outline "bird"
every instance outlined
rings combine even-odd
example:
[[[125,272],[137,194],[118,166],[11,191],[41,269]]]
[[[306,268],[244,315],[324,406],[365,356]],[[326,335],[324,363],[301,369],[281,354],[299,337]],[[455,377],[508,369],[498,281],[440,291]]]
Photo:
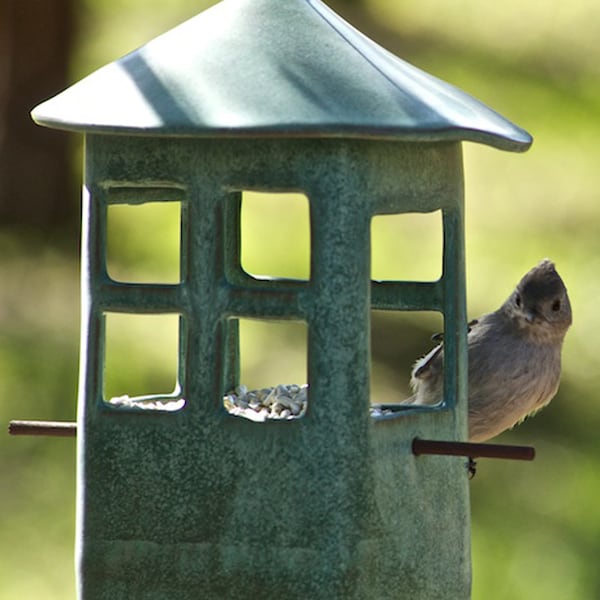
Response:
[[[564,338],[572,322],[572,311],[567,289],[551,260],[546,258],[527,272],[507,299],[496,311],[488,313],[469,323],[467,336],[468,356],[468,420],[469,442],[486,441],[513,427],[548,405],[558,390],[561,371],[561,354]],[[443,400],[444,379],[443,374],[444,350],[442,336],[433,336],[440,343],[415,363],[411,374],[412,396],[404,401],[400,405],[439,405]]]

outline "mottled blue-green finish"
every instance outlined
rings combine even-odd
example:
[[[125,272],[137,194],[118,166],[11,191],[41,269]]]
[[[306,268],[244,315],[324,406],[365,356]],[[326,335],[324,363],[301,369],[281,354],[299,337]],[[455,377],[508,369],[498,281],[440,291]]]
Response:
[[[351,140],[224,140],[132,138],[88,135],[84,228],[84,319],[80,401],[79,578],[82,599],[309,598],[468,598],[470,577],[467,475],[462,459],[412,456],[409,444],[415,435],[437,439],[464,439],[465,429],[464,379],[457,357],[464,359],[465,337],[461,152],[459,144],[413,144]],[[404,415],[392,421],[375,423],[369,415],[369,309],[436,309],[446,312],[448,367],[447,408]],[[103,316],[106,311],[179,313],[182,317],[181,394],[188,403],[176,413],[122,411],[102,402]],[[236,317],[304,319],[308,325],[309,414],[293,422],[252,423],[226,414],[220,398],[236,381]],[[182,201],[184,270],[179,285],[137,285],[111,282],[105,263],[106,203],[158,199]],[[311,281],[254,280],[239,265],[239,190],[303,191],[311,202]],[[374,214],[443,210],[445,230],[444,276],[439,283],[370,282],[370,221]]]
[[[86,172],[83,204],[82,341],[79,402],[78,577],[80,600],[257,599],[315,600],[408,598],[412,600],[465,599],[470,595],[469,506],[466,469],[460,458],[412,455],[412,438],[464,439],[466,432],[466,332],[461,139],[524,151],[532,141],[528,134],[465,93],[399,60],[360,34],[318,0],[227,0],[94,74],[33,110],[39,124],[86,132]],[[377,422],[369,414],[370,312],[374,310],[435,310],[445,314],[445,405],[410,410]],[[305,417],[294,421],[255,423],[227,414],[221,397],[239,383],[238,318],[299,319],[308,323],[309,408]],[[180,411],[117,408],[103,401],[104,320],[108,312],[180,314],[179,382],[170,399],[186,400]],[[309,281],[255,280],[240,267],[240,206],[242,190],[301,191],[310,199],[311,273]],[[119,283],[109,279],[106,268],[106,216],[109,203],[182,202],[181,283],[171,285]],[[373,215],[442,210],[444,229],[443,277],[437,282],[376,282],[370,280],[370,228]]]
[[[272,134],[385,138],[419,141],[448,140],[471,140],[514,151],[526,150],[532,142],[529,134],[466,93],[397,58],[352,27],[319,0],[225,0],[119,60],[105,66],[33,111],[35,120],[45,125],[81,131],[191,135],[255,136]]]

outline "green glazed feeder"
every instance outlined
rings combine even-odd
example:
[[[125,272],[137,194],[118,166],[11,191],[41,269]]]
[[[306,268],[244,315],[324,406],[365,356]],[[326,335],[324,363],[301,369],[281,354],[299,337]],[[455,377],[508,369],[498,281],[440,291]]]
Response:
[[[305,600],[409,598],[417,600],[470,597],[469,502],[465,461],[451,457],[415,457],[410,450],[413,437],[461,441],[466,435],[466,333],[461,140],[479,142],[510,151],[527,150],[531,136],[470,96],[400,60],[358,32],[318,0],[225,0],[114,63],[107,65],[32,111],[40,125],[82,132],[86,137],[83,218],[81,368],[79,398],[78,587],[81,600],[293,599]],[[438,407],[400,412],[391,419],[374,419],[369,410],[370,310],[439,310],[445,321],[445,402]],[[308,326],[308,394],[306,411],[301,418],[255,422],[229,413],[222,400],[239,382],[238,318],[303,320]],[[178,387],[173,394],[115,402],[103,397],[105,316],[112,313],[163,313],[180,315]],[[309,281],[253,278],[240,265],[240,210],[242,190],[304,192],[310,204],[311,272]],[[108,205],[181,202],[181,281],[176,284],[137,284],[111,280],[106,269],[106,224]],[[370,226],[373,215],[442,210],[444,231],[443,276],[436,282],[372,281],[370,277]]]

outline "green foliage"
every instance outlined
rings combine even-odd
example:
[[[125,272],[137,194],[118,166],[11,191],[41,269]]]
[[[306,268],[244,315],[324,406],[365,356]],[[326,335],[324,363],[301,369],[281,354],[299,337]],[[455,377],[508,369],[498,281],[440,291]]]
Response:
[[[498,307],[524,272],[546,255],[554,260],[570,291],[575,323],[566,340],[562,391],[547,410],[498,441],[536,445],[538,457],[532,465],[481,459],[472,487],[474,600],[596,598],[600,593],[596,557],[600,548],[600,447],[597,434],[600,418],[594,391],[600,384],[597,298],[600,294],[600,253],[597,155],[600,142],[600,80],[598,76],[598,5],[590,0],[578,0],[555,6],[510,0],[499,5],[468,0],[449,3],[435,0],[407,3],[365,0],[369,34],[414,64],[470,92],[532,133],[536,141],[529,153],[519,156],[469,144],[465,148],[468,294],[470,318]],[[12,418],[72,419],[75,415],[78,339],[78,292],[76,256],[6,233],[0,239],[0,390],[2,423]],[[73,598],[74,443],[70,440],[11,438],[0,437],[2,480],[0,491],[0,597],[45,600]],[[86,0],[82,3],[80,45],[72,67],[78,77],[122,54],[213,3],[188,0],[160,2]],[[440,325],[428,319],[417,322],[407,315],[394,322],[377,314],[374,369],[385,393],[405,393],[411,361],[429,348],[428,336]],[[418,246],[437,247],[436,233],[416,233],[411,224],[396,252],[377,254],[383,273],[395,270],[394,261],[410,264],[410,274],[432,271],[431,253]],[[143,237],[117,234],[128,223],[117,218],[116,243],[122,239],[123,269],[139,258],[145,266],[156,263],[161,274],[167,266],[160,252],[143,244]],[[298,254],[307,240],[291,240],[284,253],[261,252],[258,244],[247,251],[268,268],[307,272]],[[130,378],[155,386],[155,377],[141,366]],[[268,217],[275,232],[282,217],[275,209]],[[160,341],[143,339],[150,356]],[[132,351],[123,343],[121,365]],[[121,341],[136,334],[123,326]],[[158,376],[172,376],[172,365]]]

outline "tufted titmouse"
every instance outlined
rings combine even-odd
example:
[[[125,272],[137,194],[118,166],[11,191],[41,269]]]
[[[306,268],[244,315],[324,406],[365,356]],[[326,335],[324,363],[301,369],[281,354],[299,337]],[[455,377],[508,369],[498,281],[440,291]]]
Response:
[[[469,324],[468,343],[468,420],[470,441],[477,442],[489,439],[512,427],[548,404],[557,392],[560,377],[562,344],[566,333],[572,322],[572,312],[566,288],[552,261],[545,259],[523,276],[513,292],[497,311],[486,314]],[[443,394],[443,342],[414,365],[411,381],[415,394],[401,404],[435,405],[441,402]]]

